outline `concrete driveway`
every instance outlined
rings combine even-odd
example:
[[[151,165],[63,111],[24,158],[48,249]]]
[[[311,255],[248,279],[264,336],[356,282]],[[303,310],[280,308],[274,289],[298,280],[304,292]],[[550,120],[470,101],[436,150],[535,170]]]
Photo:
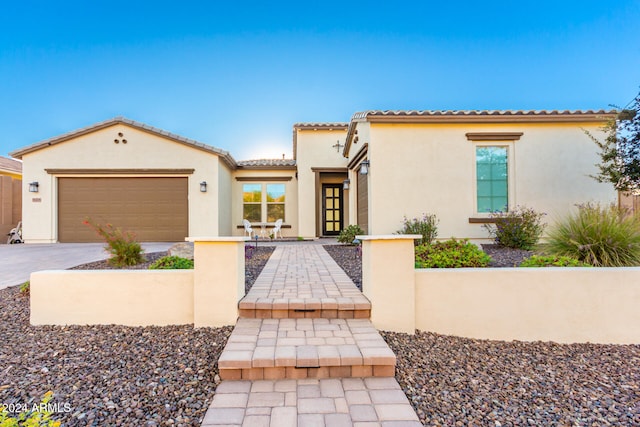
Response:
[[[31,273],[36,271],[58,269],[66,269],[77,265],[100,260],[108,258],[108,254],[104,249],[104,243],[58,243],[54,244],[34,244],[0,245],[0,289],[21,284],[29,279]],[[146,252],[154,252],[165,251],[175,243],[154,242],[152,243],[143,243],[142,245]]]

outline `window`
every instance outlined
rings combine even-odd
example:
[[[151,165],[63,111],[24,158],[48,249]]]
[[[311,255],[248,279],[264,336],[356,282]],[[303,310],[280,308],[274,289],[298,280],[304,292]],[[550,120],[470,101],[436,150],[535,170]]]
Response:
[[[476,175],[477,209],[477,213],[485,213],[497,211],[506,211],[508,208],[508,146],[476,146]]]
[[[247,219],[251,222],[261,222],[261,212],[262,190],[262,184],[243,184],[243,219]]]
[[[267,217],[267,222],[274,222],[279,219],[284,219],[285,185],[283,184],[266,184]]]
[[[243,219],[247,219],[251,222],[274,222],[281,218],[284,222],[285,206],[285,184],[270,184],[252,183],[250,184],[243,184]]]

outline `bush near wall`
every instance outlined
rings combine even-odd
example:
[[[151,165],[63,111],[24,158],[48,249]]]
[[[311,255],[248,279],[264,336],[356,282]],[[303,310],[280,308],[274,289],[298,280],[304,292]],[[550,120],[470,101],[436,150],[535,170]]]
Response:
[[[590,267],[590,265],[583,262],[574,258],[566,256],[546,256],[534,255],[529,258],[525,259],[520,265],[520,267]]]
[[[490,235],[498,245],[511,248],[527,250],[531,250],[538,242],[544,230],[545,226],[542,221],[542,217],[546,214],[537,212],[533,209],[522,206],[516,206],[515,208],[506,212],[494,212],[490,216],[495,222],[492,224],[484,224]]]
[[[630,215],[613,205],[607,206],[602,206],[598,204],[588,203],[580,206],[578,212],[565,218],[554,225],[549,231],[547,243],[541,246],[541,252],[550,255],[572,257],[590,265],[602,267],[612,267],[635,266],[640,265],[640,215]]]
[[[460,240],[452,239],[441,242],[436,242],[430,245],[420,245],[415,248],[415,264],[416,268],[454,268],[477,267],[486,267],[492,258],[474,244],[466,240]]]
[[[149,269],[194,269],[194,261],[189,259],[176,256],[166,256],[159,259],[149,266]]]
[[[349,225],[340,231],[337,241],[340,243],[352,245],[357,235],[365,235],[364,231],[357,225]]]
[[[437,236],[437,228],[438,220],[435,214],[425,214],[420,218],[415,218],[409,219],[405,216],[403,220],[403,228],[396,232],[399,234],[417,234],[422,236],[422,238],[414,241],[415,246],[431,244]]]

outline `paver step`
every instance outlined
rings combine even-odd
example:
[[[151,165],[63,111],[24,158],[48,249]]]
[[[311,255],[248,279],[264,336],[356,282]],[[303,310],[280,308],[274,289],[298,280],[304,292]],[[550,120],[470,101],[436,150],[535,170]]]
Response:
[[[316,379],[265,381],[224,381],[218,387],[202,424],[203,427],[220,425],[235,426],[273,426],[282,427],[315,426],[341,427],[354,426],[393,426],[418,427],[422,425],[407,398],[394,378],[346,378],[344,379]]]
[[[240,318],[237,323],[218,361],[220,376],[223,380],[299,379],[306,378],[354,377],[389,377],[395,374],[396,357],[392,351],[368,319],[254,319]]]
[[[366,319],[370,318],[371,304],[369,300],[358,291],[354,296],[333,298],[332,297],[316,298],[278,298],[260,297],[253,295],[248,296],[239,302],[239,317],[243,318],[276,319],[293,318],[311,318]]]

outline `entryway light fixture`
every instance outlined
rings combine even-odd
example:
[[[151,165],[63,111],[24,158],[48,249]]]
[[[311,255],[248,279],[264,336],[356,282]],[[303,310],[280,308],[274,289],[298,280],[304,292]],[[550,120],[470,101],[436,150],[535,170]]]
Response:
[[[370,165],[370,164],[369,160],[363,160],[360,165],[360,169],[359,173],[362,175],[367,175],[369,171]]]
[[[202,181],[200,184],[200,191],[203,192],[207,192],[207,183],[206,181]]]
[[[343,181],[343,188],[344,190],[348,190],[350,185],[350,179],[347,179]]]
[[[35,181],[30,183],[29,184],[29,192],[37,193],[39,190],[39,183]]]

